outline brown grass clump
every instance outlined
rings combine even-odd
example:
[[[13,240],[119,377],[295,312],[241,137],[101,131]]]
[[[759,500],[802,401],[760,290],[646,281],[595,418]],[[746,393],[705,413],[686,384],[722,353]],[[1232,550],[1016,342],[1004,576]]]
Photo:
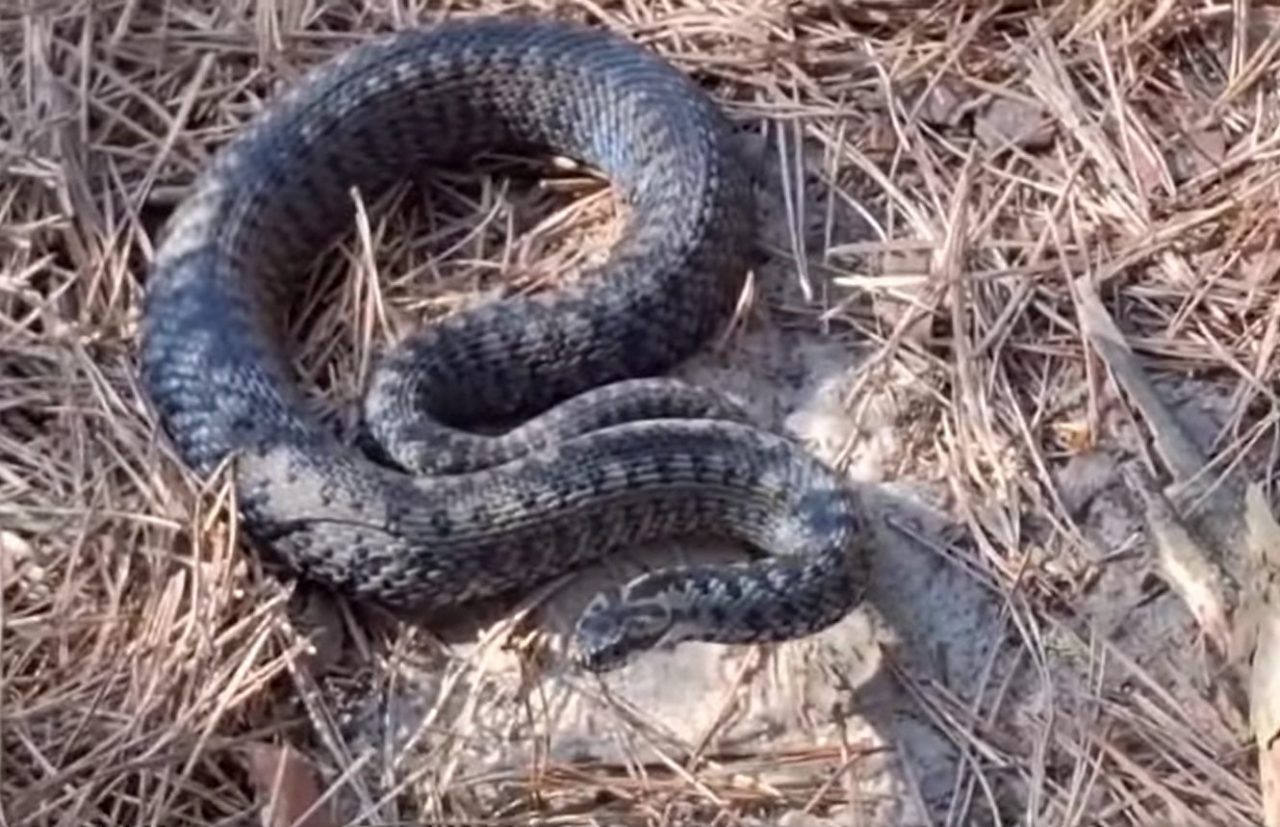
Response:
[[[351,822],[530,823],[877,823],[862,787],[875,752],[899,753],[902,824],[1261,824],[1264,803],[1228,628],[1246,568],[1222,493],[1251,480],[1276,502],[1280,236],[1280,19],[1272,8],[1235,3],[847,3],[666,0],[659,2],[333,0],[20,0],[0,8],[0,824],[220,824],[260,811],[267,823],[326,823],[329,795]],[[953,751],[942,769],[915,762],[892,731],[874,748],[836,741],[744,751],[709,735],[688,750],[636,723],[629,748],[653,750],[635,761],[570,760],[535,738],[519,760],[464,766],[459,741],[498,742],[500,732],[458,724],[485,719],[480,693],[426,716],[422,751],[401,762],[389,742],[360,748],[342,739],[340,687],[359,697],[399,681],[394,663],[411,662],[451,693],[457,665],[440,641],[344,606],[310,627],[291,587],[266,575],[240,542],[224,479],[194,480],[159,438],[134,374],[137,311],[158,226],[210,153],[304,68],[373,32],[432,20],[449,13],[533,11],[610,27],[650,44],[715,91],[760,152],[772,262],[761,271],[744,327],[777,325],[848,345],[845,455],[858,451],[869,398],[905,395],[892,477],[928,485],[962,529],[960,543],[930,547],[992,600],[1004,629],[982,674],[963,686],[916,672],[909,658],[887,657],[881,669]],[[612,211],[606,187],[577,172],[534,187],[499,178],[441,177],[430,205],[371,204],[352,238],[327,265],[329,291],[309,309],[300,369],[335,404],[354,398],[374,349],[403,329],[508,285],[538,288],[605,248]],[[1179,558],[1157,518],[1167,511],[1217,550]],[[1193,434],[1193,463],[1169,448],[1179,427]],[[1201,562],[1223,577],[1205,593],[1193,572]],[[335,655],[324,632],[356,641]],[[536,717],[537,691],[521,697]]]

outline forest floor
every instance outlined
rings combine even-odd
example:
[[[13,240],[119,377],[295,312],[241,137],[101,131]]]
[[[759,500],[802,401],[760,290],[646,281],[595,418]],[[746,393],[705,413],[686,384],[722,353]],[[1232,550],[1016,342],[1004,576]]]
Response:
[[[0,824],[234,824],[348,824],[1229,825],[1264,823],[1266,759],[1253,744],[1263,722],[1240,650],[1254,566],[1240,528],[1247,484],[1277,503],[1280,300],[1280,14],[1245,3],[643,0],[332,0],[28,0],[0,15]],[[378,32],[479,13],[533,13],[610,29],[658,51],[712,92],[739,128],[744,158],[757,167],[763,254],[733,328],[678,373],[738,397],[761,426],[791,434],[850,477],[877,515],[868,604],[822,634],[773,647],[677,646],[601,678],[575,672],[558,654],[565,626],[600,583],[667,559],[738,557],[738,548],[706,544],[643,550],[441,626],[350,603],[267,571],[236,525],[227,478],[195,479],[162,436],[137,379],[138,316],[150,259],[167,215],[220,145],[308,67]],[[441,173],[425,199],[412,188],[368,207],[366,224],[323,262],[326,308],[299,335],[298,367],[319,396],[346,411],[357,398],[372,354],[420,324],[505,291],[549,288],[607,250],[620,213],[607,184],[583,170],[528,176]]]

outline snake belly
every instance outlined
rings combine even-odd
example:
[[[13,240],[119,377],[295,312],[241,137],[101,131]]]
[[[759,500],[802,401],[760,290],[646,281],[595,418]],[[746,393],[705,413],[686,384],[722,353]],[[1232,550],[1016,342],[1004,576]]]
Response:
[[[830,469],[787,439],[755,428],[715,395],[659,376],[691,354],[724,324],[743,282],[755,229],[751,178],[731,147],[729,124],[705,94],[669,64],[621,38],[576,26],[514,18],[482,18],[399,32],[358,46],[315,69],[226,144],[170,219],[145,286],[140,365],[145,391],[184,463],[206,475],[232,457],[237,500],[247,533],[299,575],[354,597],[425,608],[447,607],[528,587],[639,542],[697,532],[731,537],[764,554],[741,564],[653,571],[591,602],[575,629],[578,657],[589,669],[610,669],[650,646],[694,639],[732,643],[791,639],[825,628],[860,601],[859,518],[852,493]],[[372,198],[416,168],[457,164],[488,150],[551,152],[579,159],[607,175],[630,210],[622,236],[598,270],[562,289],[485,303],[430,324],[388,353],[375,371],[364,401],[365,432],[388,461],[376,462],[313,415],[294,376],[281,319],[319,252],[351,225],[353,188]],[[523,417],[530,422],[498,437],[472,433],[475,423]]]

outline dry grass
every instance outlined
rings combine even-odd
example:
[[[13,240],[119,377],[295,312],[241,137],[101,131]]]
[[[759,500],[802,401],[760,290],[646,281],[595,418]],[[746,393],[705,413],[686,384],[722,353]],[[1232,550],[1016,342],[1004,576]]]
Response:
[[[975,688],[957,689],[886,662],[886,670],[958,751],[944,797],[922,801],[929,824],[1246,824],[1262,819],[1250,741],[1186,612],[1156,591],[1118,609],[1111,599],[1143,592],[1145,538],[1100,530],[1064,491],[1063,470],[1075,457],[1122,455],[1168,481],[1172,476],[1083,330],[1076,279],[1095,293],[1160,391],[1213,402],[1209,481],[1231,473],[1272,486],[1280,457],[1276,346],[1280,323],[1276,206],[1280,192],[1280,22],[1274,11],[1236,2],[850,3],[666,0],[621,2],[462,0],[451,11],[543,10],[625,31],[661,51],[716,91],[772,164],[778,223],[767,235],[774,255],[746,325],[783,324],[850,341],[848,413],[856,422],[891,374],[915,377],[898,476],[933,484],[965,531],[963,544],[940,551],[1000,601],[1009,636]],[[547,757],[488,771],[459,767],[446,749],[363,776],[361,756],[316,722],[336,701],[301,700],[319,668],[282,587],[239,547],[221,480],[202,485],[185,473],[156,434],[133,374],[137,306],[158,224],[210,153],[297,71],[369,33],[434,17],[438,6],[410,0],[18,0],[0,14],[0,824],[237,824],[259,803],[245,749],[268,742],[301,744],[371,824],[387,819],[501,823],[738,823],[798,809],[819,817],[848,806],[864,752],[837,744],[737,755],[710,742],[662,761],[617,766]],[[608,192],[582,177],[561,176],[555,188],[507,190],[500,179],[450,182],[409,220],[377,205],[331,269],[337,301],[313,308],[302,369],[338,403],[355,395],[374,344],[511,278],[534,287],[607,244]],[[357,631],[356,660],[374,674],[417,638],[390,624]],[[417,641],[430,668],[444,657],[438,643]],[[429,725],[447,742],[451,724],[442,711]],[[851,214],[866,222],[871,240],[851,229]],[[784,767],[789,782],[759,780]]]

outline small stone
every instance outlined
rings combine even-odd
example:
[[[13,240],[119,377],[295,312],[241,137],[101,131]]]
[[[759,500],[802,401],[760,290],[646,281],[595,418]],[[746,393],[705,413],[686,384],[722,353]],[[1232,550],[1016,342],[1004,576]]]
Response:
[[[974,128],[976,136],[989,148],[996,149],[1012,144],[1028,150],[1045,149],[1053,139],[1053,126],[1042,107],[1016,99],[996,98],[975,120]]]

